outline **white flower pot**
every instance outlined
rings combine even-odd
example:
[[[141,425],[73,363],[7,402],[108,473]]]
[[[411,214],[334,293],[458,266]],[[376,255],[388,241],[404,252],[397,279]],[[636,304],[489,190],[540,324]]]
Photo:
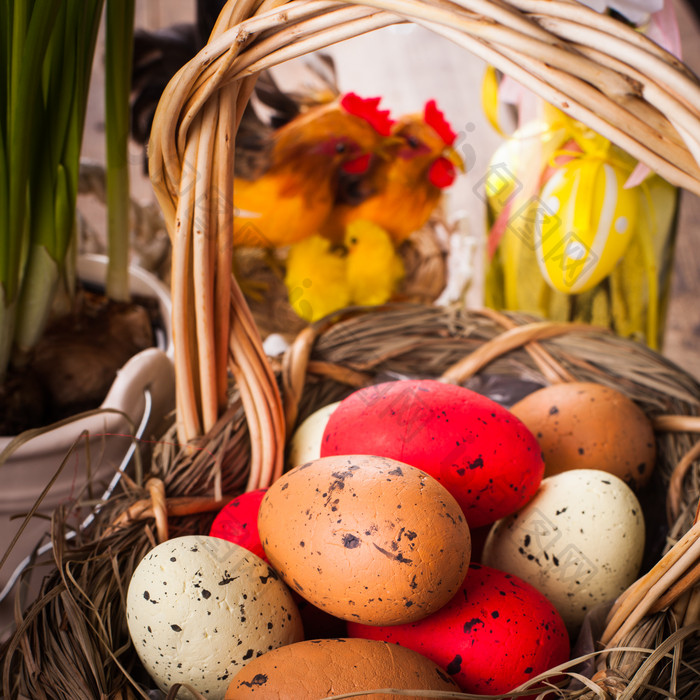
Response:
[[[171,306],[169,292],[160,280],[143,269],[132,267],[129,272],[131,294],[156,298],[164,327],[157,339],[160,347],[143,350],[132,357],[119,371],[101,407],[121,412],[106,412],[73,421],[31,439],[10,456],[9,460],[0,466],[0,552],[4,555],[23,521],[24,516],[34,505],[40,494],[57,472],[64,458],[72,451],[61,473],[44,498],[37,513],[48,517],[59,505],[68,504],[85,489],[91,471],[92,494],[99,499],[120,467],[134,441],[130,436],[139,433],[143,440],[155,439],[166,415],[175,408],[175,386],[171,336]],[[0,571],[0,591],[5,588],[17,566],[41,543],[46,542],[51,523],[45,517],[33,517]],[[78,277],[85,282],[103,286],[106,275],[107,259],[103,256],[81,256],[78,262]],[[14,594],[10,594],[0,605],[0,630],[6,628],[11,619]],[[0,453],[11,441],[13,437],[0,437]],[[79,440],[81,434],[89,435],[89,455],[85,439]],[[85,517],[84,513],[75,514],[75,524]]]

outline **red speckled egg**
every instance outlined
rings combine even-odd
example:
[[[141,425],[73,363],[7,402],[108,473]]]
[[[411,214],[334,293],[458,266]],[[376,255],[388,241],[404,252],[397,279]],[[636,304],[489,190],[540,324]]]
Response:
[[[448,671],[464,692],[494,695],[508,692],[533,677],[567,660],[570,652],[568,635],[563,620],[549,601],[531,585],[512,575],[478,564],[471,564],[462,587],[446,606],[420,621],[401,625],[377,627],[348,622],[348,635],[355,637],[392,642],[420,653]]]
[[[241,546],[266,561],[267,559],[260,540],[257,522],[260,505],[267,489],[260,489],[255,491],[244,493],[230,501],[218,514],[212,524],[209,535],[232,542]]]
[[[343,400],[331,416],[324,432],[321,450],[322,457],[349,454],[372,454],[397,460],[421,469],[435,478],[450,492],[460,505],[471,528],[489,524],[519,509],[533,497],[543,477],[544,464],[537,440],[522,422],[499,404],[469,389],[432,380],[405,380],[365,387]]]

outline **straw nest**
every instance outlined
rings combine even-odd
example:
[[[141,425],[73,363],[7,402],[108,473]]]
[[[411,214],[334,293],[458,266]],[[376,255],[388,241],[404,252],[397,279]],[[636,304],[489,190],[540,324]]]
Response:
[[[438,377],[486,392],[510,393],[513,399],[537,385],[570,380],[600,382],[624,391],[653,418],[658,440],[658,458],[654,480],[643,499],[648,524],[647,571],[616,603],[605,619],[590,618],[590,633],[582,635],[570,671],[579,674],[568,689],[553,690],[550,697],[575,698],[692,698],[700,672],[700,589],[695,585],[700,571],[700,525],[695,521],[700,489],[700,448],[692,434],[700,430],[700,384],[653,351],[596,328],[541,322],[522,316],[404,304],[373,309],[350,310],[334,322],[322,322],[303,331],[284,355],[272,361],[285,401],[285,415],[290,431],[314,410],[368,383],[403,377]],[[119,488],[99,506],[92,525],[68,543],[61,511],[52,520],[54,568],[25,612],[18,598],[16,631],[3,650],[3,697],[59,698],[142,697],[149,688],[126,630],[124,602],[131,573],[143,555],[160,540],[183,534],[206,533],[214,512],[244,487],[249,477],[250,438],[240,395],[234,386],[227,409],[211,432],[185,450],[177,449],[174,428],[162,438],[143,477],[123,477]]]
[[[241,278],[263,284],[260,291],[246,296],[246,301],[261,337],[264,338],[274,333],[289,341],[308,324],[295,313],[289,301],[289,292],[283,281],[283,272],[285,268],[285,252],[276,256],[277,265],[270,265],[266,252],[259,249],[245,249],[235,253],[236,269]],[[397,251],[403,262],[405,274],[393,297],[394,301],[429,304],[438,299],[445,287],[447,279],[448,228],[438,217],[433,217],[429,222],[400,245]]]
[[[286,437],[306,414],[366,383],[399,376],[439,377],[486,390],[492,382],[543,384],[574,379],[603,382],[628,394],[655,420],[659,452],[654,493],[665,498],[665,508],[652,501],[646,513],[656,537],[650,539],[647,571],[600,620],[591,620],[589,639],[570,669],[572,685],[551,693],[562,698],[697,698],[700,655],[697,634],[700,629],[700,525],[697,521],[700,446],[692,437],[700,428],[700,386],[682,370],[642,347],[589,327],[541,322],[520,316],[411,305],[347,311],[338,318],[304,329],[283,359],[266,358],[253,316],[231,274],[233,139],[258,71],[349,37],[402,21],[414,21],[475,53],[607,137],[678,186],[700,194],[700,83],[683,65],[629,27],[568,0],[369,0],[361,4],[316,0],[231,0],[223,9],[208,44],[168,85],[156,113],[149,152],[151,177],[173,246],[172,287],[177,393],[176,423],[158,444],[145,477],[123,476],[118,489],[99,505],[90,526],[67,541],[62,511],[52,518],[54,568],[35,599],[16,602],[17,630],[2,650],[3,696],[41,698],[147,697],[148,688],[125,629],[124,599],[131,571],[150,546],[169,536],[205,531],[213,513],[238,491],[268,485],[283,472]]]

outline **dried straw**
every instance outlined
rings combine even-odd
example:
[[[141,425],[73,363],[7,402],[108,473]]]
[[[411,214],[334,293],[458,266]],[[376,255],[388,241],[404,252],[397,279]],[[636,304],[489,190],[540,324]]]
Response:
[[[17,631],[2,651],[4,697],[68,698],[144,697],[151,684],[140,668],[125,627],[124,599],[130,576],[139,560],[158,541],[157,511],[167,518],[167,536],[207,532],[212,515],[232,495],[244,489],[250,477],[250,435],[239,390],[230,388],[228,410],[206,437],[191,443],[188,449],[177,448],[175,426],[162,437],[142,484],[126,477],[86,530],[69,544],[62,512],[55,514],[52,530],[54,569],[27,610],[17,604]],[[692,377],[648,349],[595,328],[558,329],[558,337],[541,338],[543,326],[526,316],[400,304],[377,309],[354,309],[305,330],[278,364],[277,376],[286,400],[286,413],[290,431],[316,408],[346,396],[359,384],[399,377],[442,377],[469,355],[483,356],[487,346],[490,363],[465,382],[470,386],[489,377],[516,383],[524,379],[547,385],[552,368],[578,381],[599,381],[628,393],[655,420],[659,450],[652,492],[665,494],[678,465],[692,446],[698,425],[700,386]],[[698,556],[698,525],[693,526],[700,494],[700,460],[695,460],[685,473],[678,503],[680,518],[662,525],[662,537],[651,539],[651,569],[620,598],[598,638],[611,646],[594,650],[598,672],[595,683],[581,673],[584,656],[573,660],[566,672],[586,683],[549,691],[549,696],[567,699],[605,697],[661,699],[674,689],[677,697],[688,697],[700,678]],[[663,505],[652,501],[645,512],[650,532],[658,527],[653,514],[663,514]],[[166,500],[159,510],[152,499],[162,488]],[[513,347],[514,329],[519,332],[522,347]],[[534,357],[528,340],[538,336]],[[500,345],[503,355],[492,350]]]

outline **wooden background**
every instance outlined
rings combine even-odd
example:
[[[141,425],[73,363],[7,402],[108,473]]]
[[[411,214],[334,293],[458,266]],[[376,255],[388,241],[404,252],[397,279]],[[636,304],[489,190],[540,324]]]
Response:
[[[484,211],[477,184],[484,175],[491,155],[501,140],[485,120],[480,101],[480,89],[485,63],[448,41],[412,25],[386,29],[345,42],[333,48],[341,91],[355,90],[364,95],[382,95],[384,104],[398,114],[419,110],[427,99],[435,97],[458,133],[457,144],[469,166],[469,171],[450,190],[447,208],[462,224],[452,260],[456,267],[454,278],[460,281],[454,289],[448,288],[446,298],[455,297],[465,274],[473,279],[465,301],[472,306],[479,306],[483,267],[479,262],[484,233]],[[697,351],[700,333],[700,199],[684,191],[682,197],[664,354],[700,379],[700,355]],[[136,26],[144,28],[156,28],[194,20],[194,0],[137,0]],[[95,65],[84,146],[84,156],[100,161],[104,159],[102,78],[101,63],[99,59]],[[676,1],[682,35],[685,62],[700,75],[700,24],[685,2]],[[153,201],[150,186],[142,171],[142,151],[134,144],[131,151],[132,192],[135,198],[143,203]],[[80,208],[96,221],[96,229],[103,227],[99,211],[83,199]],[[281,67],[279,75],[282,80],[293,79],[296,66]]]

